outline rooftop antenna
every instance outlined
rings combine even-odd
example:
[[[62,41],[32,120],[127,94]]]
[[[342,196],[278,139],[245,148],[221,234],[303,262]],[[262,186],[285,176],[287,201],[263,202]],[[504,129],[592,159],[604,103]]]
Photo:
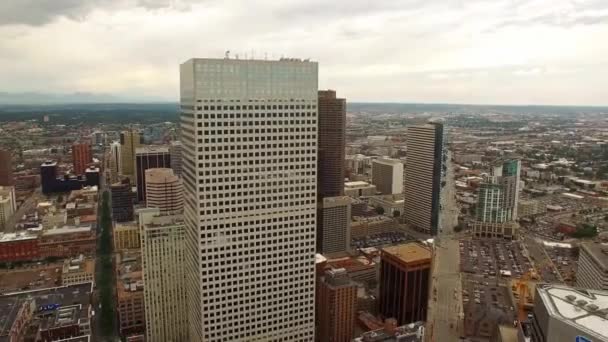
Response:
[[[226,51],[225,52],[225,59],[229,59],[230,58],[229,54],[230,56],[230,51],[228,50]]]

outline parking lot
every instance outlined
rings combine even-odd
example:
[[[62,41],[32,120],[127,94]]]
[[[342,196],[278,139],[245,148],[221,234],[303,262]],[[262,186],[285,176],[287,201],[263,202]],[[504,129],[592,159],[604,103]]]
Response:
[[[32,265],[29,267],[22,267],[17,269],[7,270],[6,269],[0,270],[0,293],[43,288],[54,287],[60,285],[62,264],[56,264],[54,265]]]
[[[529,261],[525,256],[521,244],[517,241],[489,240],[481,240],[473,239],[471,240],[460,240],[461,272],[472,274],[488,278],[495,277],[519,277],[531,270],[531,265]]]
[[[545,245],[544,248],[551,259],[555,267],[560,274],[565,283],[569,285],[574,285],[577,267],[578,253],[575,248],[564,248],[557,246],[549,246]]]
[[[405,233],[401,232],[388,232],[386,233],[381,233],[368,236],[361,238],[353,238],[351,242],[351,247],[354,249],[372,247],[378,247],[395,244],[407,241],[412,241],[417,239]]]

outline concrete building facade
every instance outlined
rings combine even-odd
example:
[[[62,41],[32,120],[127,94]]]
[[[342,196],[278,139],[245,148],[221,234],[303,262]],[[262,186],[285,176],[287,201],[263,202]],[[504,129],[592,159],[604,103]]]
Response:
[[[146,193],[146,206],[149,208],[158,208],[162,214],[179,214],[183,212],[184,206],[184,195],[182,181],[179,177],[173,174],[173,170],[168,168],[150,169],[145,171],[146,185],[145,191]]]
[[[139,211],[139,222],[141,233],[141,245],[143,264],[144,295],[146,319],[146,341],[151,342],[178,341],[188,341],[187,298],[183,287],[186,281],[185,264],[185,228],[182,215],[172,215],[162,216],[159,209],[153,209],[143,209]]]
[[[350,250],[351,230],[351,199],[347,196],[342,196],[338,197],[329,197],[323,198],[317,219],[321,226],[317,233],[317,251],[324,254],[331,253],[345,252]]]
[[[317,336],[316,340],[319,342],[350,342],[354,336],[355,321],[357,310],[357,284],[351,280],[346,270],[342,268],[326,270],[324,275],[320,280],[317,302],[318,307],[317,314]]]
[[[126,177],[133,178],[135,175],[135,159],[136,149],[142,145],[143,141],[143,135],[138,131],[130,129],[132,130],[127,130],[120,133],[120,156],[121,160],[120,165],[120,174]],[[135,181],[132,178],[131,181]]]
[[[181,65],[181,141],[183,145],[183,174],[185,194],[186,252],[189,257],[187,292],[189,300],[190,341],[310,341],[314,339],[314,263],[316,236],[317,184],[317,161],[318,63],[289,58],[276,61],[220,59],[191,59]]]
[[[580,248],[576,278],[577,286],[584,288],[608,291],[608,244],[604,243],[590,242],[582,242]]]
[[[384,158],[377,159],[372,162],[372,182],[376,187],[377,191],[384,195],[401,194],[403,191],[404,169],[403,163],[399,160]]]
[[[182,145],[180,141],[172,141],[169,148],[170,158],[170,164],[176,176],[181,176],[182,170]]]

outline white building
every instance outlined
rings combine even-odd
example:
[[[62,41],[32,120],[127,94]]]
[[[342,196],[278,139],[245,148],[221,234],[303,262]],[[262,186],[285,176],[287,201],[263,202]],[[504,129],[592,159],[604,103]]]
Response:
[[[314,62],[286,59],[275,61],[220,59],[191,59],[181,65],[181,109],[182,175],[184,182],[187,241],[186,252],[189,257],[188,282],[190,332],[189,341],[312,341],[314,334],[314,270],[316,212],[317,118],[318,65]]]
[[[580,249],[577,272],[576,276],[577,286],[585,288],[601,290],[608,290],[608,244],[604,243],[588,242],[581,243]]]
[[[185,237],[185,227],[182,215],[169,215],[161,216],[160,210],[155,208],[146,208],[138,211],[140,230],[143,266],[144,296],[146,323],[146,341],[153,342],[178,341],[188,341],[187,297],[184,288],[186,282]]]
[[[374,160],[372,164],[372,182],[376,187],[378,191],[385,195],[397,194],[401,194],[403,190],[404,167],[401,161],[393,159],[384,158]]]

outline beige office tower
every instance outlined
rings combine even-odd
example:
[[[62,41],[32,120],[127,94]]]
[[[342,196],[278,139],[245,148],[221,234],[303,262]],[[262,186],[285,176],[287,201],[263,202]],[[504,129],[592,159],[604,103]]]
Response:
[[[291,58],[278,61],[226,59],[191,59],[181,65],[181,108],[182,176],[184,180],[185,208],[184,212],[187,235],[186,253],[189,258],[187,290],[189,294],[190,341],[294,341],[308,342],[314,339],[315,248],[317,160],[317,116],[318,64]]]
[[[383,158],[372,161],[372,182],[376,187],[378,191],[385,195],[397,194],[401,194],[403,190],[404,168],[403,163],[399,160],[384,158]]]
[[[111,183],[115,183],[119,180],[118,176],[121,171],[121,162],[122,162],[120,153],[121,149],[121,145],[119,141],[115,141],[110,144],[109,164],[111,175]]]
[[[139,221],[141,236],[141,245],[143,264],[144,296],[146,325],[146,342],[172,342],[188,341],[187,299],[184,287],[186,277],[185,270],[185,228],[182,215],[161,215],[160,209],[146,208],[139,211]]]
[[[149,208],[158,208],[162,214],[182,214],[184,207],[184,197],[182,181],[179,177],[174,174],[172,169],[168,168],[153,168],[145,171],[145,180],[146,206]]]
[[[143,137],[140,132],[133,130],[129,130],[121,132],[120,137],[120,146],[121,144],[120,153],[121,162],[120,165],[120,173],[124,176],[131,178],[132,182],[134,182],[135,168],[135,153],[136,149],[142,145]]]
[[[407,151],[405,169],[404,200],[404,217],[407,223],[413,227],[433,235],[437,234],[439,230],[440,204],[441,191],[445,170],[444,130],[442,123],[427,123],[429,124],[408,126],[406,140]]]

